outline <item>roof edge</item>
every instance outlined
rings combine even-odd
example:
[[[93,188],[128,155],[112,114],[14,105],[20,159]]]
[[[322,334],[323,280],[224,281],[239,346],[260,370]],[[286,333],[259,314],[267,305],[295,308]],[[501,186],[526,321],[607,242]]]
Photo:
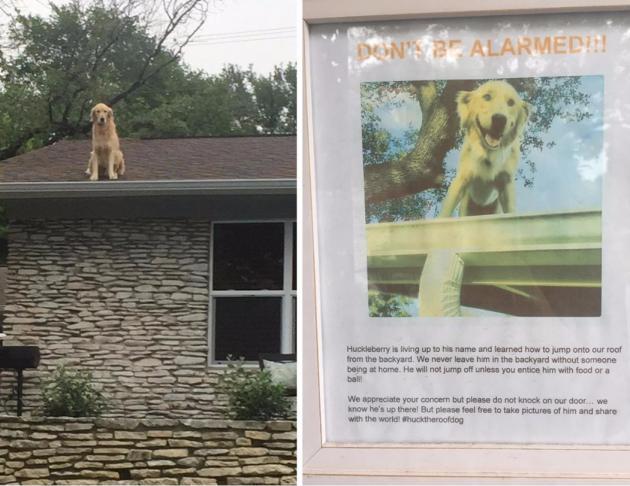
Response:
[[[263,134],[237,134],[215,135],[194,135],[172,136],[160,136],[138,137],[121,137],[121,140],[140,141],[165,140],[177,140],[181,139],[185,140],[196,139],[224,139],[247,138],[285,138],[290,137],[297,138],[297,133],[289,133],[267,134],[261,133]],[[84,140],[82,139],[65,139],[68,140]]]
[[[273,194],[295,194],[297,186],[296,179],[226,179],[216,180],[207,180],[140,181],[48,182],[22,182],[0,183],[0,200],[14,199],[55,198],[113,197],[176,195],[220,195]]]

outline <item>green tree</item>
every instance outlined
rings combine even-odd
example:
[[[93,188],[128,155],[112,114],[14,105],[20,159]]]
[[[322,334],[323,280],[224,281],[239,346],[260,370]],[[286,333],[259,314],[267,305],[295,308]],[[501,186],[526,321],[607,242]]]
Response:
[[[172,65],[157,79],[140,89],[136,95],[121,103],[117,115],[118,130],[127,137],[164,137],[218,135],[237,135],[295,133],[295,102],[274,94],[285,88],[282,83],[271,83],[270,90],[276,98],[277,108],[281,116],[268,118],[260,114],[268,110],[264,96],[257,96],[256,87],[262,78],[264,83],[270,77],[253,72],[250,68],[245,70],[235,65],[227,65],[217,75],[208,75],[200,71],[191,71],[186,66]],[[277,66],[274,71],[295,70],[295,64],[290,64],[286,67]],[[295,92],[295,79],[291,88]]]
[[[410,317],[411,315],[405,308],[411,304],[411,298],[402,295],[392,294],[376,291],[371,291],[369,294],[369,317]]]
[[[0,159],[70,136],[85,133],[90,129],[86,114],[97,99],[113,106],[129,99],[145,86],[158,78],[168,75],[168,68],[179,63],[181,52],[206,19],[208,0],[176,0],[169,2],[130,0],[94,0],[85,4],[76,0],[63,6],[50,5],[53,14],[47,18],[13,11],[5,42],[8,47],[0,55]],[[150,29],[158,19],[163,27],[157,32]]]
[[[275,134],[280,133],[294,133],[296,129],[297,96],[296,89],[297,68],[295,64],[290,63],[286,66],[276,66],[268,76],[257,76],[250,71],[250,81],[256,102],[256,121],[265,133]]]

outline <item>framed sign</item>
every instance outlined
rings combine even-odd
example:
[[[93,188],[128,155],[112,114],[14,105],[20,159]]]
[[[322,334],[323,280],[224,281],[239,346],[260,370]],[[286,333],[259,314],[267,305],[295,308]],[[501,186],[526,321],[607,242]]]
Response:
[[[439,11],[395,1],[379,7],[352,2],[339,9],[309,1],[305,5],[305,146],[304,319],[304,472],[306,482],[359,478],[502,477],[527,478],[630,478],[630,373],[629,360],[630,262],[625,256],[630,244],[627,143],[630,138],[628,76],[630,69],[630,15],[624,2],[602,6],[563,2],[509,10],[516,2],[502,3],[503,12],[488,4],[473,17],[457,2],[446,2]]]

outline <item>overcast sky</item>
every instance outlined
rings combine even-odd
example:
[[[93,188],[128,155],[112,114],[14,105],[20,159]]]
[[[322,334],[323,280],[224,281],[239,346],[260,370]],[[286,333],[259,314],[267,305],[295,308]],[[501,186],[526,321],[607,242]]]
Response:
[[[198,39],[185,50],[185,61],[191,65],[213,73],[219,71],[224,64],[230,63],[247,66],[252,63],[257,72],[268,72],[277,64],[296,61],[297,50],[296,39],[296,10],[297,0],[224,0],[215,6],[206,23],[198,35]]]
[[[257,72],[267,73],[277,64],[296,61],[297,52],[296,39],[296,16],[297,0],[218,0],[213,3],[211,11],[205,24],[198,33],[193,43],[187,47],[184,53],[184,61],[195,68],[202,69],[210,73],[216,73],[226,64],[231,63],[246,67],[251,64]],[[47,15],[51,11],[46,0],[12,0],[25,12]],[[68,2],[61,0],[55,0],[56,5]]]

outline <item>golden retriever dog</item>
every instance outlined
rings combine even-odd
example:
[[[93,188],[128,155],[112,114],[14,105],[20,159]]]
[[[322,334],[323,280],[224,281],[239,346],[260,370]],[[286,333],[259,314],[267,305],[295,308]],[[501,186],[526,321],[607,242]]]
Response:
[[[99,167],[106,168],[110,180],[117,179],[119,175],[123,175],[125,171],[125,161],[121,150],[114,120],[113,111],[110,107],[103,103],[99,103],[91,110],[92,132],[92,150],[88,164],[86,174],[90,175],[90,180],[94,181],[98,180],[99,174]]]
[[[483,84],[473,91],[461,91],[456,96],[457,110],[464,136],[456,175],[451,183],[443,202],[439,217],[451,217],[459,203],[459,216],[499,213],[499,208],[504,213],[515,212],[515,187],[514,179],[519,164],[521,139],[531,108],[529,104],[522,100],[514,88],[508,82],[493,80]]]

